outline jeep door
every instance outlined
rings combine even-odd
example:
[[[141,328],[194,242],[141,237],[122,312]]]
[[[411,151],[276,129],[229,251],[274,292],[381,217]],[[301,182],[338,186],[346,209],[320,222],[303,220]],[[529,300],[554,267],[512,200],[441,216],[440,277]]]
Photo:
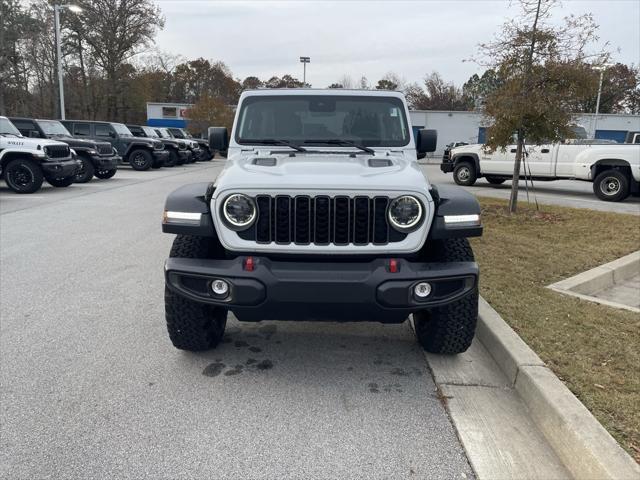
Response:
[[[126,151],[126,148],[121,141],[120,142],[114,128],[110,124],[106,123],[93,123],[94,131],[94,137],[99,140],[104,141],[111,143],[113,147],[115,147],[119,155],[124,155]]]

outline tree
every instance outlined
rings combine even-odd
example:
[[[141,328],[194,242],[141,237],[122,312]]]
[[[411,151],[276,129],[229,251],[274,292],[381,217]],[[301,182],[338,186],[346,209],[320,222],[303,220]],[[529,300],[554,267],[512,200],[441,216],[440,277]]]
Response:
[[[482,106],[484,99],[494,92],[501,84],[501,80],[494,69],[487,69],[480,77],[476,74],[472,75],[462,88],[462,94],[469,102],[469,107],[478,108]]]
[[[395,83],[389,80],[385,79],[380,79],[377,84],[375,88],[375,89],[380,90],[387,90],[394,91],[398,89],[398,85]]]
[[[242,90],[258,89],[264,86],[264,82],[263,82],[257,77],[253,76],[249,76],[244,79],[241,86]]]
[[[486,148],[493,150],[513,143],[512,136],[516,134],[517,142],[511,195],[509,205],[510,212],[516,212],[519,175],[526,143],[535,144],[558,140],[572,136],[572,115],[584,94],[594,87],[587,73],[587,60],[603,63],[607,56],[603,51],[589,56],[587,50],[597,38],[595,34],[597,27],[590,15],[566,17],[563,23],[558,26],[550,22],[552,9],[557,4],[557,0],[520,0],[522,14],[517,18],[507,22],[492,42],[479,45],[480,58],[476,61],[482,65],[492,68],[502,80],[501,85],[487,96],[484,107],[484,114],[492,122],[487,131]]]
[[[424,78],[424,89],[415,83],[408,85],[405,89],[405,95],[411,108],[421,110],[467,110],[471,107],[470,102],[463,94],[461,89],[457,87],[451,82],[446,82],[438,72],[433,72]]]
[[[219,97],[202,96],[195,105],[186,112],[188,119],[188,129],[193,133],[197,133],[206,132],[209,126],[224,126],[231,130],[234,114],[232,109],[226,104],[223,99]]]
[[[633,65],[629,66],[619,63],[604,68],[601,98],[599,109],[599,113],[640,113],[640,109],[638,107],[637,100],[640,90],[640,67]],[[592,84],[596,87],[580,100],[579,111],[590,113],[595,112],[597,97],[597,85],[599,81],[600,71],[592,68],[586,72],[591,78]]]
[[[300,88],[304,87],[304,83],[296,78],[288,74],[285,74],[280,78],[276,76],[271,77],[266,83],[265,81],[265,87],[270,88]]]
[[[330,89],[342,89],[345,87],[342,84],[338,83],[333,83],[327,87]]]

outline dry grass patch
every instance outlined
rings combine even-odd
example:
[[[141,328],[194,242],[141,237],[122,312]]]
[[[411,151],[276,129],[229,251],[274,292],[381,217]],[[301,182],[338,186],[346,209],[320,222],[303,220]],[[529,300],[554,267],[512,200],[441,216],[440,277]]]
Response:
[[[560,294],[547,289],[547,285],[610,261],[640,249],[640,217],[542,205],[540,213],[529,205],[521,204],[517,215],[508,215],[505,201],[480,197],[483,213],[484,237],[471,240],[481,271],[481,294],[537,353],[632,456],[640,463],[640,314],[614,309]]]

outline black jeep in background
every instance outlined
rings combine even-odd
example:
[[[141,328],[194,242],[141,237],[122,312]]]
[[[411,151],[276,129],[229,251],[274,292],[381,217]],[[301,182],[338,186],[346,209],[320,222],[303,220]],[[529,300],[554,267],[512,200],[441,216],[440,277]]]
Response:
[[[121,158],[115,151],[109,142],[104,142],[93,140],[78,139],[73,137],[63,124],[56,120],[47,120],[24,118],[10,118],[11,121],[25,137],[38,138],[48,138],[63,142],[75,151],[82,164],[75,178],[75,183],[85,183],[91,180],[94,175],[101,179],[107,179],[114,176]]]
[[[184,141],[178,139],[168,138],[162,138],[154,128],[147,126],[135,125],[127,124],[127,126],[134,136],[144,138],[150,138],[162,141],[165,146],[165,150],[169,151],[169,157],[165,164],[165,166],[171,167],[188,163],[192,156],[191,152]]]
[[[208,161],[212,159],[214,155],[213,154],[209,147],[209,143],[207,140],[200,138],[195,138],[187,131],[185,129],[173,127],[166,128],[174,138],[178,139],[189,140],[197,142],[200,148],[200,156],[195,160],[202,161]]]
[[[125,125],[121,123],[77,120],[63,120],[62,122],[74,137],[94,139],[109,142],[116,150],[124,162],[129,163],[132,168],[139,171],[162,167],[169,156],[169,152],[164,149],[164,144],[159,140],[135,137]]]

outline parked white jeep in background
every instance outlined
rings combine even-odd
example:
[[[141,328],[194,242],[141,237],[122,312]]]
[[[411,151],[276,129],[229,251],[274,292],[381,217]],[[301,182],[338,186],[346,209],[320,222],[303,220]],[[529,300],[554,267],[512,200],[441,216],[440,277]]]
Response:
[[[596,196],[604,201],[622,201],[631,194],[640,194],[640,145],[634,144],[596,143],[598,141],[570,140],[565,143],[527,146],[520,172],[520,176],[542,181],[565,179],[573,179],[593,182],[593,189]],[[485,177],[490,184],[499,184],[513,177],[516,149],[515,144],[489,153],[482,144],[456,147],[445,153],[440,167],[443,172],[453,172],[454,180],[458,185],[469,186],[474,184],[478,178]]]
[[[17,193],[33,193],[40,189],[44,179],[56,187],[66,187],[72,184],[82,164],[75,158],[69,146],[65,143],[48,139],[24,137],[16,127],[5,117],[0,117],[0,178],[4,178],[9,188]]]
[[[202,350],[215,347],[222,338],[229,310],[241,321],[297,320],[372,321],[401,324],[412,314],[417,337],[427,351],[452,355],[467,350],[474,336],[478,309],[478,268],[467,238],[482,234],[478,201],[461,187],[431,185],[417,164],[417,155],[436,150],[436,132],[422,129],[414,140],[404,95],[394,92],[296,89],[244,91],[240,99],[230,140],[226,128],[210,128],[209,145],[213,150],[228,153],[226,165],[215,181],[184,186],[171,194],[164,205],[163,232],[177,234],[165,267],[165,312],[169,336],[177,349]]]

